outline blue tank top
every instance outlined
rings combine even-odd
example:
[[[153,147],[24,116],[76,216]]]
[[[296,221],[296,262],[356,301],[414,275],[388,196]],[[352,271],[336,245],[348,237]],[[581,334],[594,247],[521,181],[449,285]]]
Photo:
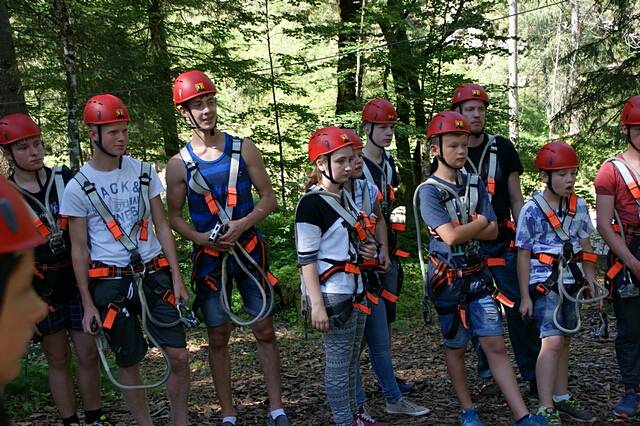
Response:
[[[212,161],[203,160],[194,153],[190,142],[185,145],[193,159],[198,165],[200,172],[207,183],[213,195],[222,207],[226,206],[227,195],[233,140],[231,135],[224,133],[225,140],[224,151],[220,157]],[[220,220],[218,215],[211,215],[203,196],[193,191],[187,186],[187,196],[190,216],[195,229],[199,232],[206,232],[212,229]],[[237,220],[247,215],[253,210],[254,204],[251,190],[252,184],[245,162],[241,155],[236,187],[237,191],[237,205],[233,208],[232,220]],[[187,183],[191,176],[187,169],[186,174]]]

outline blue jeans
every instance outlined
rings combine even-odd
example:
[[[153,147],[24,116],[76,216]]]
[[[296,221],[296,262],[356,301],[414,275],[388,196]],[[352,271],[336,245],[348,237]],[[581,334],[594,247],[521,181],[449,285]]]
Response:
[[[371,315],[367,317],[364,334],[369,350],[369,357],[375,374],[381,387],[386,401],[390,403],[396,403],[401,397],[401,393],[395,378],[389,339],[385,304],[381,297],[377,304],[370,304],[371,310]],[[356,397],[358,406],[366,404],[366,398],[360,378],[360,370],[358,367],[356,375]]]
[[[556,325],[554,321],[554,312],[560,300],[559,294],[551,290],[547,295],[537,297],[534,302],[534,315],[539,329],[540,337],[543,338],[550,336],[570,336],[574,334],[568,334],[560,330]],[[576,302],[572,302],[564,298],[556,319],[561,326],[568,329],[572,329],[576,327],[578,319],[576,311]],[[567,292],[574,296],[577,292],[577,285],[566,285]]]
[[[520,296],[517,275],[517,253],[506,250],[503,256],[506,261],[506,265],[489,268],[499,289],[516,304],[512,309],[504,307],[505,311],[510,341],[514,352],[515,357],[522,379],[528,381],[535,380],[535,367],[541,343],[537,326],[534,320],[523,320],[519,311]],[[478,376],[482,378],[488,378],[492,377],[487,360],[476,337],[472,341],[478,356]]]

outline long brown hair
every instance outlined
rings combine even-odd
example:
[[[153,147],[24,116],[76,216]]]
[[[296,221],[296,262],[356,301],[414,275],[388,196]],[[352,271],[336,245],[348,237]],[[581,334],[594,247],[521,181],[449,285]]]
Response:
[[[313,169],[309,174],[308,179],[304,186],[305,191],[309,190],[310,187],[319,183],[321,179],[321,172],[317,166],[317,164],[314,164],[314,168]]]

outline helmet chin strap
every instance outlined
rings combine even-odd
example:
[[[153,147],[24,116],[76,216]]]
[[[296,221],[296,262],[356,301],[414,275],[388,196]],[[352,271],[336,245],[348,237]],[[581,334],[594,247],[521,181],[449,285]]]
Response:
[[[481,136],[485,131],[485,128],[483,127],[480,132],[470,132],[471,135],[477,138]],[[461,115],[462,115],[462,104],[460,103],[456,105],[455,110],[456,108]]]
[[[376,123],[370,122],[371,126],[370,125],[370,130],[368,134],[368,138],[374,145],[382,150],[386,149],[385,148],[377,143],[376,142],[373,137],[373,133],[374,129]]]
[[[14,167],[28,173],[34,173],[37,182],[40,188],[43,189],[45,184],[41,181],[39,172],[44,168],[44,164],[43,166],[36,170],[29,170],[19,165],[15,158],[15,157],[12,149],[10,145],[8,148],[12,161]]]
[[[98,135],[98,140],[94,142],[97,147],[104,153],[109,156],[113,158],[117,158],[118,156],[111,153],[107,151],[104,147],[102,143],[102,127],[101,125],[97,125]]]
[[[324,171],[325,170],[321,171],[322,175],[326,178],[332,183],[337,185],[341,185],[340,183],[334,180],[332,171],[331,160],[331,154],[329,153],[330,154],[326,154],[328,167],[329,172],[328,174]]]
[[[627,126],[627,131],[626,138],[628,143],[636,152],[640,152],[640,147],[636,146],[632,141],[631,136],[631,127],[633,126]]]
[[[198,123],[193,114],[191,110],[186,104],[182,104],[183,108],[184,108],[188,111],[190,118],[189,122],[190,120],[189,126],[191,129],[195,129],[199,130],[204,131]],[[213,128],[209,131],[209,136],[214,136],[217,128],[217,113],[216,115]]]
[[[545,170],[548,176],[547,187],[553,194],[559,197],[561,197],[554,189],[552,183],[552,172],[549,170]]]
[[[452,166],[445,160],[443,154],[442,156],[443,150],[443,140],[442,135],[438,135],[439,143],[439,153],[436,157],[442,164],[451,169],[457,171],[461,170],[464,167],[456,167]]]

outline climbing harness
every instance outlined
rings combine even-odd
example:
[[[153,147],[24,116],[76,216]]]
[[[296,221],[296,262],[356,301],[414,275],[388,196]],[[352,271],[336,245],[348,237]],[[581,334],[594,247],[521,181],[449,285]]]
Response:
[[[122,389],[146,389],[159,386],[166,382],[170,374],[170,361],[166,352],[148,330],[147,325],[148,320],[160,327],[168,328],[176,325],[181,322],[187,326],[196,326],[197,322],[192,314],[185,312],[184,307],[177,307],[179,319],[170,323],[163,323],[152,316],[149,310],[143,287],[144,279],[147,274],[169,266],[166,258],[156,258],[145,264],[142,259],[138,249],[137,241],[147,241],[149,234],[149,225],[151,214],[151,210],[149,198],[149,187],[151,180],[151,164],[147,162],[141,162],[141,168],[139,182],[138,219],[129,233],[125,233],[117,219],[112,214],[102,198],[98,193],[95,184],[88,179],[82,172],[78,172],[74,177],[116,241],[119,241],[129,254],[130,258],[130,264],[124,268],[107,265],[97,262],[92,262],[89,272],[89,276],[92,280],[118,278],[128,276],[132,278],[129,289],[127,299],[131,299],[133,295],[132,285],[136,284],[141,308],[141,320],[143,332],[162,354],[165,364],[165,371],[160,380],[154,383],[137,385],[126,385],[119,382],[113,377],[104,352],[106,345],[106,338],[103,329],[111,329],[118,314],[129,314],[124,307],[119,307],[117,303],[110,303],[103,321],[100,325],[94,320],[91,325],[92,331],[98,333],[96,344],[105,372],[112,383]],[[175,295],[172,300],[166,292],[163,296],[164,301],[175,306]]]
[[[496,135],[487,135],[489,139],[484,148],[477,166],[468,158],[462,171],[466,173],[474,173],[478,175],[482,174],[486,154],[489,153],[489,161],[486,180],[484,181],[488,194],[490,203],[496,190],[497,155],[498,148],[497,150]],[[466,165],[470,166],[471,170],[467,172]]]
[[[266,266],[260,265],[249,255],[258,244],[257,235],[244,247],[237,240],[234,246],[222,254],[222,266],[220,287],[215,284],[212,277],[205,277],[203,281],[215,291],[220,288],[221,293],[222,307],[234,323],[243,326],[249,326],[265,319],[271,314],[274,304],[275,288],[279,282],[272,274],[265,270]],[[209,239],[213,242],[224,234],[233,216],[233,209],[237,204],[237,191],[236,187],[240,163],[242,139],[234,136],[233,141],[226,201],[224,208],[210,190],[209,186],[199,170],[199,166],[185,146],[180,150],[180,154],[190,176],[188,183],[189,188],[194,192],[203,196],[211,215],[217,215],[220,221],[210,232]],[[227,264],[231,255],[242,270],[256,286],[260,294],[262,302],[258,314],[248,320],[245,320],[233,313],[227,292]],[[215,257],[220,256],[220,251],[207,247],[203,247],[202,252]],[[247,267],[246,262],[255,270],[262,279],[262,284]],[[278,287],[279,297],[283,300],[281,291]],[[269,294],[264,290],[266,286]]]
[[[559,299],[553,313],[553,321],[557,328],[568,335],[576,332],[581,328],[580,304],[590,304],[598,302],[606,298],[609,293],[607,289],[595,281],[587,282],[577,263],[582,262],[597,263],[597,254],[583,250],[574,254],[569,232],[572,220],[576,213],[577,203],[577,197],[573,192],[567,201],[567,209],[566,213],[561,221],[540,192],[533,194],[533,200],[537,207],[541,210],[557,236],[563,244],[562,252],[558,255],[543,253],[531,253],[542,264],[550,265],[552,269],[551,276],[543,283],[537,284],[534,289],[534,297],[548,295],[552,290],[558,294]],[[574,304],[577,321],[576,327],[572,329],[566,328],[559,323],[558,316],[565,298]],[[564,270],[568,267],[575,281],[579,288],[573,297],[564,286]],[[584,295],[591,292],[590,297]]]

